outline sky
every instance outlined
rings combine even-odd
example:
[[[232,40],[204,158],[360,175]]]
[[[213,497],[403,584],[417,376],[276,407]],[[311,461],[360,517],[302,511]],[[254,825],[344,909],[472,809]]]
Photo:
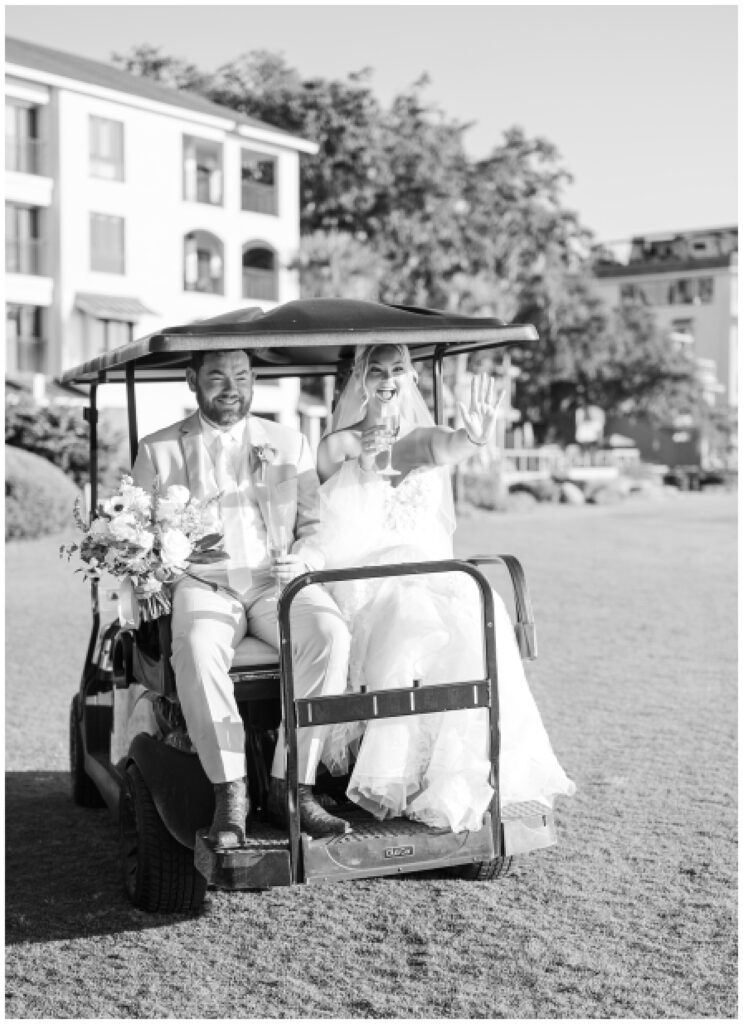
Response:
[[[450,117],[472,124],[464,139],[471,157],[484,157],[514,124],[555,144],[574,179],[564,199],[601,241],[616,241],[638,234],[737,224],[737,7],[733,5],[390,5],[255,5],[39,5],[5,5],[5,34],[106,62],[138,43],[158,45],[163,54],[185,58],[208,72],[253,49],[279,52],[304,76],[342,77],[366,67],[373,69],[372,86],[383,104],[427,72],[431,80],[426,94]]]

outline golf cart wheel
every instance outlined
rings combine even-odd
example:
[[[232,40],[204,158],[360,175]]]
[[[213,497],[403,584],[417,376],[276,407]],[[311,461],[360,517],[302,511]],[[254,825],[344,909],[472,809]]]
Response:
[[[94,783],[85,771],[84,758],[84,751],[79,713],[79,694],[75,694],[71,703],[69,723],[69,749],[71,784],[71,793],[73,801],[76,805],[89,808],[98,808],[103,807],[105,803]]]
[[[194,913],[200,909],[206,893],[207,880],[195,869],[193,851],[183,846],[173,838],[161,820],[143,777],[136,764],[130,764],[126,770],[120,798],[119,811],[120,849],[125,890],[133,905],[139,909],[155,913]]]
[[[452,868],[452,872],[456,878],[472,881],[490,881],[500,878],[508,873],[512,865],[513,858],[507,856],[488,861],[481,861]]]

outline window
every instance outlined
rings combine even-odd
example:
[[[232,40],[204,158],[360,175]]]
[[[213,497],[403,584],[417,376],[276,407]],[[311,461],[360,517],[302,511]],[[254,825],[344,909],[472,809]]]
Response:
[[[642,289],[638,285],[632,284],[625,284],[620,286],[620,300],[623,304],[627,304],[635,302],[647,303],[647,299]]]
[[[222,242],[215,235],[199,229],[186,235],[184,241],[184,290],[189,291],[196,291],[217,294],[224,294],[224,267]]]
[[[680,305],[691,304],[694,299],[694,280],[687,278],[681,278],[670,283],[668,295],[668,305]]]
[[[90,252],[91,256],[90,265],[92,271],[121,274],[125,273],[125,223],[123,218],[106,214],[90,213]]]
[[[222,205],[222,145],[217,143],[184,135],[184,157],[183,161],[184,181],[184,198],[188,201]]]
[[[693,344],[694,340],[694,322],[693,318],[682,318],[671,320],[671,340],[681,344]]]
[[[261,300],[278,301],[278,282],[276,260],[274,251],[264,246],[259,246],[248,244],[243,248],[242,265],[242,297]]]
[[[714,293],[714,279],[710,277],[701,277],[699,278],[688,278],[678,279],[672,282],[669,287],[668,304],[673,305],[684,304],[708,304],[713,301]]]
[[[242,210],[274,215],[278,213],[277,190],[277,162],[275,158],[245,149],[241,153],[241,206]]]
[[[86,344],[87,358],[93,358],[101,354],[106,354],[128,343],[133,337],[133,324],[124,321],[106,320],[95,317],[86,317]]]
[[[7,272],[32,275],[39,275],[43,273],[43,243],[40,237],[40,210],[35,207],[12,203],[6,203],[6,240],[5,255]]]
[[[120,122],[91,115],[89,119],[89,142],[90,174],[95,177],[121,181],[124,181],[124,125]]]
[[[6,170],[24,173],[42,174],[41,141],[38,136],[38,108],[16,102],[6,101],[5,109],[6,117]]]
[[[42,335],[42,309],[35,306],[10,303],[6,305],[6,367],[9,372],[29,373],[44,373],[48,372],[46,342]]]

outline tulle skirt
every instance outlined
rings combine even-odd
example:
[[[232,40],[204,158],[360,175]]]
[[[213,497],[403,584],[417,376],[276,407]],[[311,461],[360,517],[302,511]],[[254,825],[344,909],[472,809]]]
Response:
[[[352,768],[347,796],[379,819],[404,815],[435,827],[458,831],[479,829],[494,792],[490,786],[489,715],[485,708],[340,724],[329,731],[321,758],[332,773],[344,774]],[[474,581],[460,573],[347,582],[333,586],[333,596],[350,624],[352,636],[350,683],[352,691],[364,686],[370,691],[412,686],[414,679],[428,685],[477,679],[484,677],[483,630],[479,593]],[[511,621],[502,600],[494,593],[496,644],[501,729],[500,794],[501,804],[535,800],[550,808],[556,795],[574,793],[574,787],[557,762],[524,673]],[[422,553],[401,547],[378,553],[375,563],[419,560]]]

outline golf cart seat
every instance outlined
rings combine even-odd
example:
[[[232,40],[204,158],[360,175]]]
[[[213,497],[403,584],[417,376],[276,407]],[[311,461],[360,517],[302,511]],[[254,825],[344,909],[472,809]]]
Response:
[[[169,698],[176,697],[175,679],[170,661],[172,640],[171,619],[168,614],[155,621],[143,624],[135,631],[114,631],[115,640],[113,654],[115,685],[121,688],[137,681],[146,688]],[[237,702],[279,698],[279,657],[276,648],[255,637],[246,636],[238,644],[230,671]]]
[[[279,658],[277,650],[265,642],[255,637],[247,636],[238,644],[232,664],[232,672],[239,669],[266,668],[271,667],[278,670]]]

